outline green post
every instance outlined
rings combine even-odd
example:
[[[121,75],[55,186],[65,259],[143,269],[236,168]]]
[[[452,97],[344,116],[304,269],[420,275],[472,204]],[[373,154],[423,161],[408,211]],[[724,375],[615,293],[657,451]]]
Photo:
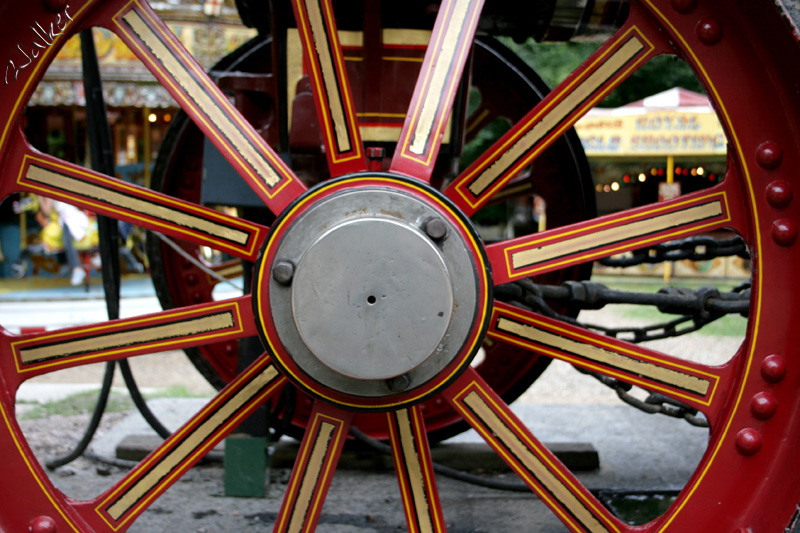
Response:
[[[266,475],[268,467],[267,460],[267,437],[256,437],[245,434],[231,434],[226,438],[224,456],[224,490],[225,496],[234,497],[265,497]]]

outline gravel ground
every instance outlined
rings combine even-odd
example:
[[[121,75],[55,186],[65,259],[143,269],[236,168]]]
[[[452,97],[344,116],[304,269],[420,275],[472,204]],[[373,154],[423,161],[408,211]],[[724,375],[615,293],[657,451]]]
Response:
[[[621,405],[614,392],[564,363],[555,360],[544,374],[517,402],[536,434],[546,442],[591,441],[600,451],[602,469],[583,480],[592,486],[639,486],[643,488],[679,488],[692,472],[705,447],[707,433],[679,421],[642,414]],[[286,468],[273,469],[266,499],[227,498],[223,496],[223,469],[218,465],[195,467],[154,504],[130,529],[137,532],[163,531],[192,532],[271,530],[290,471]],[[438,480],[449,532],[475,532],[564,531],[563,525],[531,495],[505,493],[469,486],[442,478]],[[406,531],[405,521],[393,474],[361,471],[337,471],[318,530],[338,533]],[[160,389],[180,384],[196,394],[211,396],[213,391],[181,352],[170,352],[135,358],[131,363],[141,388]],[[80,437],[90,416],[79,414],[19,422],[39,462],[67,452]],[[52,483],[77,499],[93,498],[122,477],[125,471],[81,458],[51,473]],[[718,363],[729,359],[738,349],[740,339],[693,335],[653,342],[650,347],[693,360]],[[35,378],[38,383],[99,383],[105,365],[92,365]],[[130,419],[128,412],[105,414],[94,443],[101,443]],[[610,310],[582,314],[582,319],[597,324],[619,324],[623,318]],[[637,448],[648,452],[632,460],[623,451]],[[190,401],[162,399],[154,403],[168,406]],[[478,438],[468,433],[458,437],[456,442]],[[606,433],[611,440],[603,440],[599,433]],[[640,431],[648,423],[653,430]],[[657,440],[637,442],[648,438]]]

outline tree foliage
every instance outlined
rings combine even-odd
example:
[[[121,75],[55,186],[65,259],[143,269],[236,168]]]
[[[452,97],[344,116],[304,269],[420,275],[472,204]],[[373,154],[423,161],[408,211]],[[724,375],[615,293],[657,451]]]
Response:
[[[689,66],[677,57],[664,55],[655,58],[640,68],[600,103],[600,107],[617,107],[675,87],[681,87],[701,94],[704,90]],[[532,39],[520,44],[503,37],[502,42],[511,49],[528,64],[552,87],[557,85],[579,66],[599,47],[598,43],[575,42],[571,43],[537,43]]]

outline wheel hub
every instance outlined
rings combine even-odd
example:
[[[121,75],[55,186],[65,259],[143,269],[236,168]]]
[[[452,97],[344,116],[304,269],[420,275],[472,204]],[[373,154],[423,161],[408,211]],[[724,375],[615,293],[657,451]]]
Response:
[[[308,392],[336,401],[359,396],[358,407],[371,408],[393,404],[399,397],[418,400],[442,386],[441,373],[451,378],[468,364],[479,344],[476,340],[486,313],[486,269],[474,261],[476,251],[481,255],[480,247],[466,220],[459,218],[437,194],[403,182],[382,178],[353,178],[310,192],[273,230],[254,279],[256,313],[265,345],[270,347],[277,362]]]

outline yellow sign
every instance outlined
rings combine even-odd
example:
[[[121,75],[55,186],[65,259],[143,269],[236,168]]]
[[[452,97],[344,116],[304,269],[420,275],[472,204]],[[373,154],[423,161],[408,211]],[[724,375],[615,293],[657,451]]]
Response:
[[[725,155],[727,151],[726,137],[714,112],[684,112],[672,110],[647,111],[636,115],[636,108],[632,108],[631,114],[603,113],[592,113],[579,120],[575,127],[580,138],[587,156],[656,156],[681,155],[702,156]]]

